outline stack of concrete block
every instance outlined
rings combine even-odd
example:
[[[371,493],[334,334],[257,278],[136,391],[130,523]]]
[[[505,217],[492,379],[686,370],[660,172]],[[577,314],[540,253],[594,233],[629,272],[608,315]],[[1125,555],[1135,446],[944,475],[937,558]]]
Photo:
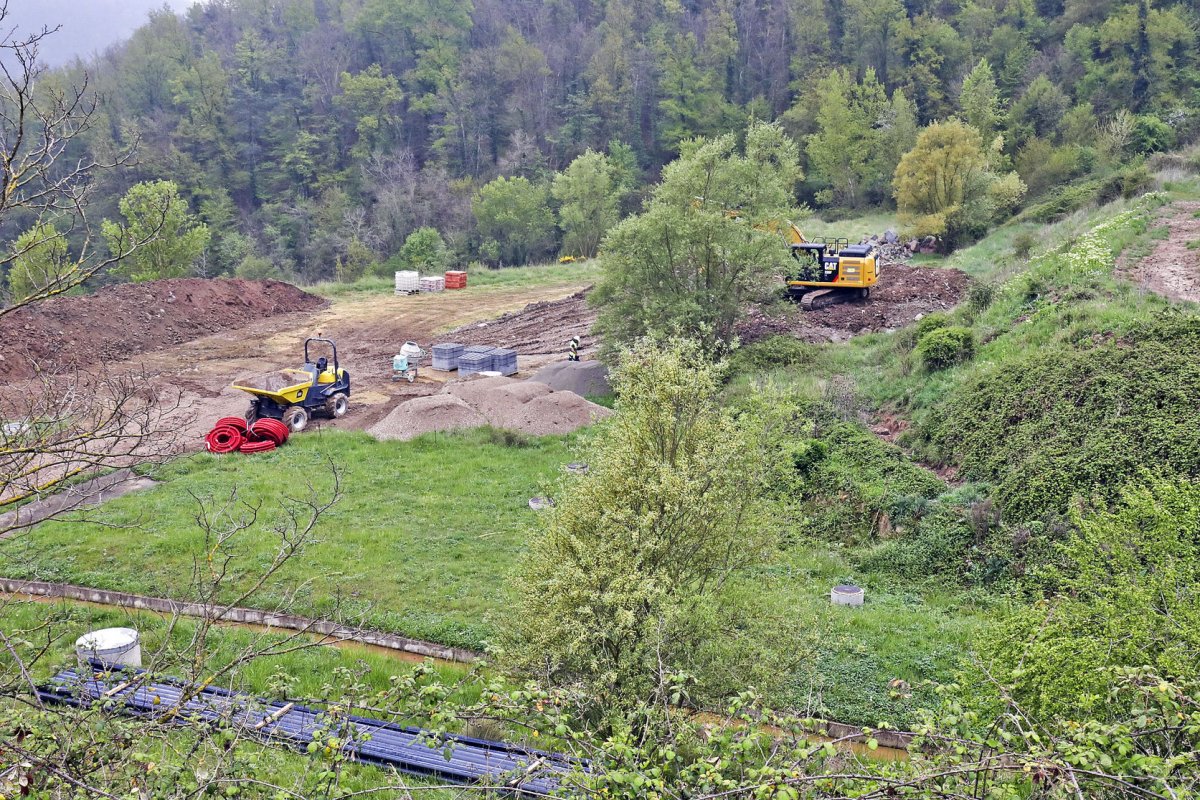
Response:
[[[518,371],[517,362],[517,354],[515,350],[500,348],[495,348],[492,352],[492,363],[491,370],[499,372],[506,376],[514,374]]]
[[[452,371],[458,369],[459,358],[464,353],[464,346],[457,343],[443,343],[432,345],[432,369],[442,371]]]
[[[464,352],[459,356],[458,363],[458,371],[460,378],[477,373],[491,371],[491,366],[492,358],[491,353],[469,352]]]

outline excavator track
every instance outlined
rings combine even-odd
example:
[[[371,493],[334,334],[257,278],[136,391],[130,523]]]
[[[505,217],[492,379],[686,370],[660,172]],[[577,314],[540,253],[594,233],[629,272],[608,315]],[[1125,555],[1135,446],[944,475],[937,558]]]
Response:
[[[868,298],[870,289],[847,289],[831,288],[807,292],[801,297],[801,306],[804,311],[813,311],[829,307],[838,304]]]

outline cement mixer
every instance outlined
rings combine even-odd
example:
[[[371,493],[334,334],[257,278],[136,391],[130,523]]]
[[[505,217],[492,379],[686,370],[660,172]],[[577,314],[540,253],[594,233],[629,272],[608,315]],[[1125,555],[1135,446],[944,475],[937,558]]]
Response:
[[[425,351],[416,343],[411,341],[406,341],[402,346],[399,353],[394,356],[392,364],[393,370],[392,380],[406,380],[410,383],[414,382],[417,376],[419,364],[425,355]]]

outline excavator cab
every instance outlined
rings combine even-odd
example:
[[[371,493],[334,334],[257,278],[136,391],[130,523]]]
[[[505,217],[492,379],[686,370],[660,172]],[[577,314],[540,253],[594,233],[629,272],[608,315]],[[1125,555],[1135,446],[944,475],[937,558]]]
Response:
[[[811,241],[805,241],[792,244],[792,256],[799,264],[798,276],[810,282],[819,283],[832,283],[838,280],[840,269],[840,261],[839,254],[843,247],[849,246],[846,239],[836,239],[829,241],[821,238]]]
[[[786,275],[785,282],[789,296],[800,301],[803,309],[812,310],[855,299],[866,299],[878,278],[878,257],[874,246],[865,244],[851,245],[846,238],[822,239],[792,241],[792,255],[798,265],[794,274]]]

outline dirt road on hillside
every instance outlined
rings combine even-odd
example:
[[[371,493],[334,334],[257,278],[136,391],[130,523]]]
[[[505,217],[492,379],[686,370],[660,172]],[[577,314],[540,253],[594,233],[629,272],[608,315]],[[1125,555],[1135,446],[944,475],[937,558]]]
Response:
[[[1125,277],[1144,288],[1173,300],[1200,302],[1200,202],[1179,202],[1170,207],[1160,224],[1166,226],[1169,232],[1168,238],[1159,242],[1152,253],[1131,269],[1125,271]]]

